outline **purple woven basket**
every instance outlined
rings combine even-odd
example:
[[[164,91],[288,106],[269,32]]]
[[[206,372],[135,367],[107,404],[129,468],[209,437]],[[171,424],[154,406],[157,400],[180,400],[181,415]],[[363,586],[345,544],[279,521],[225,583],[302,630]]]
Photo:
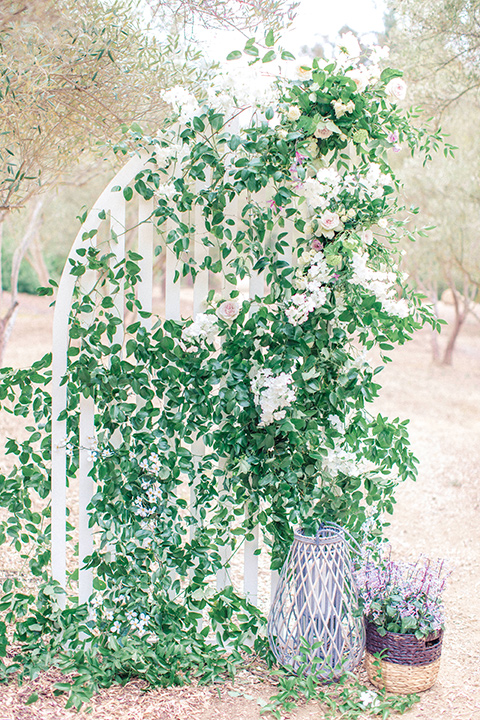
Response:
[[[376,627],[369,622],[366,627],[366,650],[371,654],[382,652],[382,660],[395,664],[418,666],[427,665],[437,660],[441,655],[443,635],[443,629],[420,640],[412,634],[404,634],[388,632],[383,636],[378,633]]]

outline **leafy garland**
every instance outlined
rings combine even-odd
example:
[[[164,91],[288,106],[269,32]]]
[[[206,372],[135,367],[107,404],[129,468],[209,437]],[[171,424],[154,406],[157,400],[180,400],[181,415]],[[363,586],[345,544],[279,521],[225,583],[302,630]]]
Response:
[[[141,256],[130,250],[124,263],[112,264],[111,242],[93,245],[95,233],[85,233],[85,246],[71,262],[71,272],[80,278],[89,268],[98,274],[94,290],[84,295],[78,286],[70,324],[67,421],[68,477],[74,479],[78,466],[78,409],[81,396],[94,398],[96,435],[90,447],[96,491],[91,504],[91,519],[98,529],[96,547],[86,565],[95,569],[95,595],[81,607],[75,597],[76,573],[71,573],[66,609],[57,602],[62,590],[50,577],[50,359],[48,355],[28,370],[1,369],[0,397],[5,410],[28,419],[27,441],[8,440],[6,450],[18,459],[10,473],[0,476],[0,505],[7,510],[0,527],[0,542],[12,542],[29,572],[5,580],[1,602],[0,655],[13,643],[15,659],[1,668],[5,678],[14,672],[33,675],[53,664],[77,678],[57,688],[71,692],[69,703],[78,707],[96,688],[137,674],[159,685],[188,682],[193,677],[206,681],[231,670],[245,652],[264,647],[264,616],[231,586],[217,592],[212,581],[225,564],[224,549],[233,555],[259,524],[271,553],[271,568],[280,569],[298,523],[313,533],[322,520],[336,521],[358,533],[369,517],[376,533],[381,514],[392,511],[394,490],[399,480],[416,476],[415,459],[409,450],[406,422],[373,415],[367,409],[380,387],[365,352],[377,346],[384,353],[407,340],[424,322],[437,323],[397,268],[397,238],[405,223],[395,195],[398,184],[387,157],[402,142],[429,155],[442,138],[412,127],[397,101],[405,92],[398,71],[387,69],[380,74],[373,59],[364,66],[344,47],[337,60],[300,68],[298,80],[277,77],[270,86],[260,85],[252,119],[239,131],[228,130],[231,117],[253,113],[242,105],[240,95],[253,92],[249,82],[236,86],[223,74],[209,87],[207,103],[178,87],[165,96],[176,112],[157,139],[144,136],[138,126],[127,132],[123,152],[131,141],[151,158],[132,186],[117,189],[129,202],[135,193],[156,203],[151,220],[179,261],[180,277],[209,271],[233,286],[253,272],[262,273],[269,288],[266,297],[244,298],[236,288],[219,296],[211,291],[204,311],[193,320],[157,321],[150,333],[136,319],[126,329],[125,351],[113,342],[119,322],[114,297],[125,289],[126,310],[144,317],[137,295]],[[208,254],[200,264],[193,258],[193,211],[202,213]],[[195,489],[195,504],[190,507],[181,490],[185,480]],[[239,222],[232,218],[229,204],[239,199]],[[292,230],[295,236],[293,263],[287,259]],[[197,452],[199,438],[206,452]]]

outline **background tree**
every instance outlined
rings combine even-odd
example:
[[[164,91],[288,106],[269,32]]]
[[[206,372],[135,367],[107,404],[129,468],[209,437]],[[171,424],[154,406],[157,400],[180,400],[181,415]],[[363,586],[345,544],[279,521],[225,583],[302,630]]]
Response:
[[[0,277],[1,273],[1,242],[4,220],[11,211],[25,208],[30,218],[14,252],[10,276],[10,295],[0,317],[0,362],[18,307],[17,286],[21,261],[33,243],[38,232],[43,201],[36,198],[64,178],[82,173],[82,167],[103,166],[98,160],[98,149],[105,156],[105,146],[121,139],[122,129],[135,122],[154,132],[164,114],[163,89],[178,84],[197,89],[208,74],[208,64],[188,41],[187,27],[195,22],[219,26],[233,23],[244,31],[267,19],[270,25],[278,26],[283,18],[291,17],[295,6],[288,0],[247,1],[221,2],[173,2],[146,0],[119,0],[106,4],[99,0],[71,0],[28,2],[11,0],[0,7],[0,120],[2,127],[0,140]]]
[[[479,153],[477,128],[480,117],[480,2],[459,0],[390,0],[387,39],[392,48],[393,62],[404,69],[409,88],[408,100],[423,107],[428,116],[449,135],[450,142],[457,146],[455,162],[437,156],[426,172],[420,172],[420,166],[415,160],[406,160],[403,173],[409,199],[420,207],[423,216],[436,228],[414,247],[408,244],[405,261],[409,270],[435,303],[444,289],[448,288],[454,311],[454,318],[446,345],[441,356],[437,341],[432,342],[434,358],[451,365],[456,340],[469,312],[474,312],[480,284],[480,252],[478,241]]]

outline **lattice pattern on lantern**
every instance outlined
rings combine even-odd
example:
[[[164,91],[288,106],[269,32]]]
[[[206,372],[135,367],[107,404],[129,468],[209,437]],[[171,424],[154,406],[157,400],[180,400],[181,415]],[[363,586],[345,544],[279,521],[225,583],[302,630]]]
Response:
[[[280,577],[268,621],[268,635],[271,648],[280,664],[290,666],[296,671],[315,675],[326,680],[337,678],[345,671],[353,669],[361,661],[365,645],[365,632],[352,572],[352,549],[346,539],[344,530],[335,524],[326,523],[321,526],[316,536],[305,536],[301,530],[294,533],[294,540]]]

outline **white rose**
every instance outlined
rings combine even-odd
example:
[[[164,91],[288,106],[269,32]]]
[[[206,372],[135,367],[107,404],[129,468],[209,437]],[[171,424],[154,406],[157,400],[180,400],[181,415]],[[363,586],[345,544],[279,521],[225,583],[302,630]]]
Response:
[[[323,215],[318,218],[319,224],[317,234],[320,234],[330,239],[332,239],[334,235],[334,232],[339,231],[343,229],[343,224],[338,214],[330,211],[326,210]]]
[[[390,99],[397,100],[401,100],[405,99],[407,86],[405,82],[400,78],[392,78],[386,86],[385,90],[387,95]]]
[[[346,71],[345,75],[351,79],[355,82],[357,92],[361,93],[365,90],[368,84],[369,79],[364,70],[359,68]]]
[[[361,241],[367,245],[370,245],[373,241],[373,234],[371,230],[367,229],[368,230],[364,230],[360,233],[360,237]]]
[[[331,102],[331,103],[334,109],[336,118],[340,118],[347,113],[347,106],[339,100],[335,100]]]
[[[300,109],[296,106],[291,106],[288,110],[287,116],[289,121],[295,121],[299,119],[301,115],[301,113]]]
[[[218,317],[227,322],[228,322],[236,318],[239,314],[241,306],[239,302],[234,300],[227,300],[222,303],[217,309],[217,313]]]
[[[357,39],[352,32],[348,32],[341,35],[337,46],[341,52],[346,54],[350,58],[355,58],[361,56],[361,49]]]

